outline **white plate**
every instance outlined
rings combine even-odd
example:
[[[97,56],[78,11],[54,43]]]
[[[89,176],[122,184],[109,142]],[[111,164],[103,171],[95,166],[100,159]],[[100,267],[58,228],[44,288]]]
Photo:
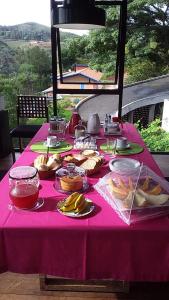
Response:
[[[54,145],[50,146],[47,145],[47,141],[45,141],[44,144],[44,146],[51,148],[56,148],[60,146],[60,142],[58,142]]]
[[[120,174],[128,174],[139,170],[140,166],[140,162],[137,160],[129,158],[114,158],[109,162],[109,166],[110,170]]]
[[[60,205],[62,205],[63,204],[65,200],[61,201],[60,200],[57,204],[57,208],[58,212],[66,216],[74,218],[78,218],[88,215],[93,211],[95,207],[92,201],[88,199],[84,199],[88,202],[92,204],[88,206],[80,213],[76,213],[72,211],[66,212],[62,212],[60,209]]]

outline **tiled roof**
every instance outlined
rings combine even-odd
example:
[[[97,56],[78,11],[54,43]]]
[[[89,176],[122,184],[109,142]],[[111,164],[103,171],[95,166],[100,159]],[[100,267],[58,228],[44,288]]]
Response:
[[[93,79],[97,80],[98,81],[100,80],[103,74],[100,72],[92,69],[88,67],[86,68],[85,68],[79,71],[80,74],[81,72],[81,74]]]
[[[80,75],[90,78],[88,79],[92,79],[96,81],[100,81],[101,78],[103,74],[102,73],[92,69],[88,67],[83,69],[82,69],[76,72],[74,71],[63,73],[63,78],[72,77],[77,76],[75,75]],[[58,80],[60,77],[61,76],[58,76]]]

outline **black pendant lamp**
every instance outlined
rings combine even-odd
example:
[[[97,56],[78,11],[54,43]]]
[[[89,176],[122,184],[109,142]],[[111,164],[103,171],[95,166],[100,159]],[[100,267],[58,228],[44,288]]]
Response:
[[[105,10],[95,6],[95,0],[63,0],[63,3],[58,5],[57,1],[52,9],[52,24],[54,27],[68,29],[77,29],[84,30],[95,29],[106,26],[105,25],[105,21],[106,17],[105,14]]]

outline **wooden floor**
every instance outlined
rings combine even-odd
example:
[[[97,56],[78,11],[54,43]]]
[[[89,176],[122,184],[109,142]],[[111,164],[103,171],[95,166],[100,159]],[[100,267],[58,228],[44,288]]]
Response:
[[[43,300],[77,300],[81,300],[85,299],[90,300],[94,299],[103,300],[139,300],[157,300],[155,299],[163,300],[167,300],[169,297],[169,283],[135,283],[131,284],[129,293],[107,293],[85,292],[68,292],[58,291],[60,292],[52,291],[40,291],[39,282],[39,275],[24,275],[8,273],[0,274],[0,300],[36,300],[34,299]]]

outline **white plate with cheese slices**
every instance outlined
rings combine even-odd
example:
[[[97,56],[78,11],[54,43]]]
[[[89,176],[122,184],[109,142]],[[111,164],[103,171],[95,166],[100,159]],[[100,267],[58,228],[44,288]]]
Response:
[[[63,215],[66,216],[74,218],[80,218],[90,214],[94,209],[95,207],[92,201],[91,200],[86,198],[86,203],[87,201],[89,205],[87,205],[87,207],[80,213],[75,213],[74,211],[70,211],[64,212],[60,209],[61,207],[62,206],[63,206],[66,199],[58,202],[57,205],[57,211]]]

